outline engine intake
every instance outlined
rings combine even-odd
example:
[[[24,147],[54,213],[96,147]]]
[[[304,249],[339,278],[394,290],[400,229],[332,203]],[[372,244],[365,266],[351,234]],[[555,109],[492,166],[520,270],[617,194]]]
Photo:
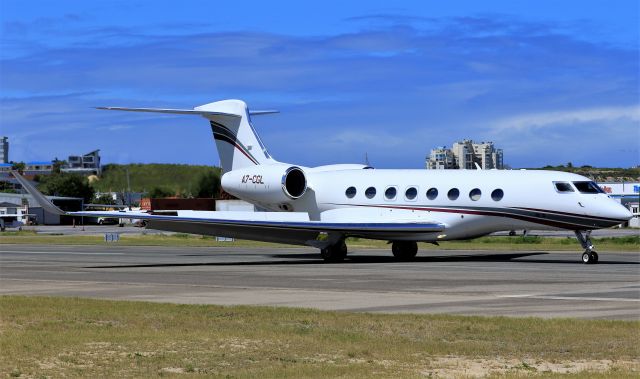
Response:
[[[282,188],[285,194],[292,199],[297,199],[304,195],[305,191],[306,193],[307,185],[306,178],[304,172],[298,167],[293,166],[287,169],[282,177]]]

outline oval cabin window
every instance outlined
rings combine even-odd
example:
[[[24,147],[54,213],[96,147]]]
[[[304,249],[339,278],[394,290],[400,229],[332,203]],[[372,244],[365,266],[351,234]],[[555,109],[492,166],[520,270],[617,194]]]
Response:
[[[375,187],[370,187],[365,190],[365,195],[368,199],[372,199],[374,196],[375,198],[376,192],[377,192]]]
[[[386,199],[391,200],[395,199],[397,192],[396,188],[394,187],[390,187],[386,189],[385,194]]]
[[[499,201],[503,198],[504,194],[503,190],[501,189],[495,189],[491,194],[491,198],[495,201]]]
[[[480,199],[481,197],[481,190],[477,188],[473,189],[472,189],[469,194],[469,198],[473,201],[476,201]]]
[[[417,194],[417,189],[414,187],[409,187],[405,192],[405,197],[409,200],[413,200],[416,198]]]
[[[348,188],[347,189],[345,193],[345,194],[347,198],[352,198],[356,195],[357,191],[355,187],[352,186]]]

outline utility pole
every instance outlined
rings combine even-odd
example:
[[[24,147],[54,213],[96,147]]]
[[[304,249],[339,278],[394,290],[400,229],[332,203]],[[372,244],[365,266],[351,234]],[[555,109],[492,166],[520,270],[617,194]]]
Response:
[[[127,166],[126,171],[127,189],[127,204],[130,211],[131,211],[131,197],[130,180],[129,169]]]

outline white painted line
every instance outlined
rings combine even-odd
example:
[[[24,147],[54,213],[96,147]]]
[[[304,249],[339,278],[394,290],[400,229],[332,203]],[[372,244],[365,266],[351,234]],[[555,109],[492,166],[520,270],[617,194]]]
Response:
[[[0,251],[0,254],[13,254],[17,255],[28,254],[37,254],[60,255],[123,255],[126,253],[95,253],[89,252],[85,253],[77,252],[63,252],[59,251],[55,252],[31,251],[20,251],[10,252]]]
[[[613,301],[620,302],[618,301],[627,302],[640,302],[640,299],[618,298],[589,297],[569,296],[562,296],[540,295],[501,295],[500,298],[527,298],[536,299],[559,300],[565,300],[602,301]]]

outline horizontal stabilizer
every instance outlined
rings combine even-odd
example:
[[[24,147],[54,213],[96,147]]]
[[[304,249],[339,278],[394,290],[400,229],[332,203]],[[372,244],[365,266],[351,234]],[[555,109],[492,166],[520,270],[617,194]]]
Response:
[[[96,109],[103,110],[130,111],[128,112],[144,112],[157,113],[174,114],[199,115],[204,117],[211,116],[227,116],[239,118],[241,115],[219,112],[205,111],[201,110],[187,109],[176,109],[154,108],[137,108],[115,107],[96,107]]]
[[[241,115],[228,113],[207,111],[195,109],[181,109],[159,108],[138,108],[116,107],[95,107],[95,109],[102,110],[110,110],[134,112],[141,112],[158,113],[173,114],[194,115],[198,115],[206,117],[209,116],[220,116],[241,117]],[[250,110],[249,113],[251,116],[255,116],[279,113],[277,110]]]
[[[249,113],[251,116],[262,115],[275,114],[280,112],[277,110],[250,110]]]

